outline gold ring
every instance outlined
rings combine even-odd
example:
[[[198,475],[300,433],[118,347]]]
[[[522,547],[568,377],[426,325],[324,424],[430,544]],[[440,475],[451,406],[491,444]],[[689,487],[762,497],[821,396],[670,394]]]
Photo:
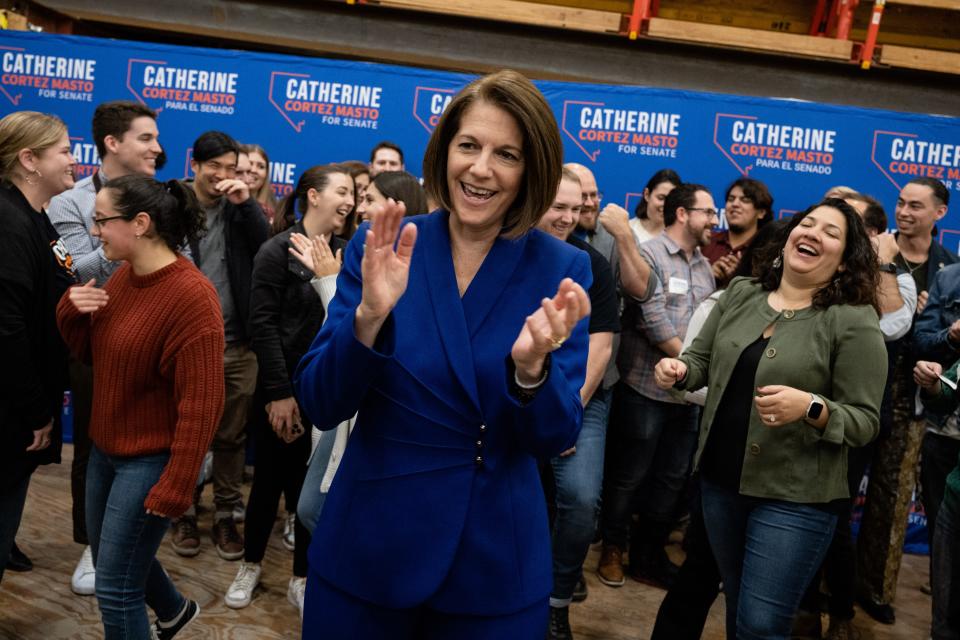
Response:
[[[549,340],[554,350],[560,348],[567,338],[565,337],[558,338],[550,336],[552,337]]]

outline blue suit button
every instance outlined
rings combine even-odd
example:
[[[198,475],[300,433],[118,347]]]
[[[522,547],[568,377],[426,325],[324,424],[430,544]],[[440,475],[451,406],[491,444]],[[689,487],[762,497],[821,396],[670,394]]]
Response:
[[[481,424],[479,429],[480,431],[480,433],[485,433],[487,429],[486,425],[485,424]]]
[[[483,457],[479,455],[475,458],[475,462],[477,466],[481,466],[483,463]]]
[[[476,443],[476,447],[477,449],[481,449],[483,446],[483,441],[481,440],[477,440]]]

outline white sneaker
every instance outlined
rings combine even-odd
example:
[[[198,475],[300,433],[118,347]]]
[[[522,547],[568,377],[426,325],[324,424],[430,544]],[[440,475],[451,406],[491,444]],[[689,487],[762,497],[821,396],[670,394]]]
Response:
[[[95,592],[95,569],[92,557],[91,546],[86,546],[72,575],[71,582],[71,588],[74,593],[78,595],[93,595]]]
[[[285,517],[282,539],[282,543],[287,550],[291,552],[295,550],[295,513],[288,513]]]
[[[253,563],[241,562],[239,569],[235,578],[228,589],[224,599],[226,606],[236,609],[243,608],[249,605],[252,599],[253,591],[259,583],[262,571],[262,566],[258,563]]]
[[[292,577],[289,582],[287,595],[288,601],[298,609],[301,621],[303,620],[303,615],[306,581],[306,577]]]

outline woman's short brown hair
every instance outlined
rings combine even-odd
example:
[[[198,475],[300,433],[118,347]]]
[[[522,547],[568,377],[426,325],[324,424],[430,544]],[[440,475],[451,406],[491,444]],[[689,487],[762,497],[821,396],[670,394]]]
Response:
[[[429,197],[447,210],[451,209],[451,197],[447,180],[448,151],[451,141],[459,130],[463,114],[473,103],[484,102],[502,109],[514,118],[523,134],[524,177],[518,195],[507,211],[503,224],[503,235],[509,238],[519,237],[534,227],[553,202],[561,177],[563,149],[558,127],[553,112],[541,92],[523,74],[510,70],[503,70],[474,80],[450,102],[429,140],[424,157],[423,168],[424,180]]]

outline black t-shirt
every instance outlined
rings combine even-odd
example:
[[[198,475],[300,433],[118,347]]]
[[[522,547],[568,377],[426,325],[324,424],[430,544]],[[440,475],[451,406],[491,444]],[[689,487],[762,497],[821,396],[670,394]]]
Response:
[[[741,353],[716,412],[700,463],[701,475],[711,483],[734,492],[739,492],[740,481],[751,413],[753,409],[756,371],[761,357],[770,339],[761,336]]]
[[[902,255],[898,253],[894,260],[895,264],[909,273],[914,280],[918,293],[926,291],[928,286],[927,277],[928,273],[927,264],[929,260],[926,260],[920,263],[913,263],[905,259]]]
[[[745,455],[751,413],[754,407],[756,371],[761,357],[770,339],[761,336],[741,353],[716,412],[700,463],[701,476],[710,483],[739,494],[740,481]],[[805,503],[810,507],[842,517],[849,515],[850,503],[849,499],[837,499],[826,503]]]
[[[593,276],[593,282],[588,292],[591,304],[591,316],[589,322],[589,333],[613,332],[620,333],[619,310],[619,301],[610,263],[597,251],[591,246],[572,234],[567,241],[573,246],[586,252],[590,257]]]

